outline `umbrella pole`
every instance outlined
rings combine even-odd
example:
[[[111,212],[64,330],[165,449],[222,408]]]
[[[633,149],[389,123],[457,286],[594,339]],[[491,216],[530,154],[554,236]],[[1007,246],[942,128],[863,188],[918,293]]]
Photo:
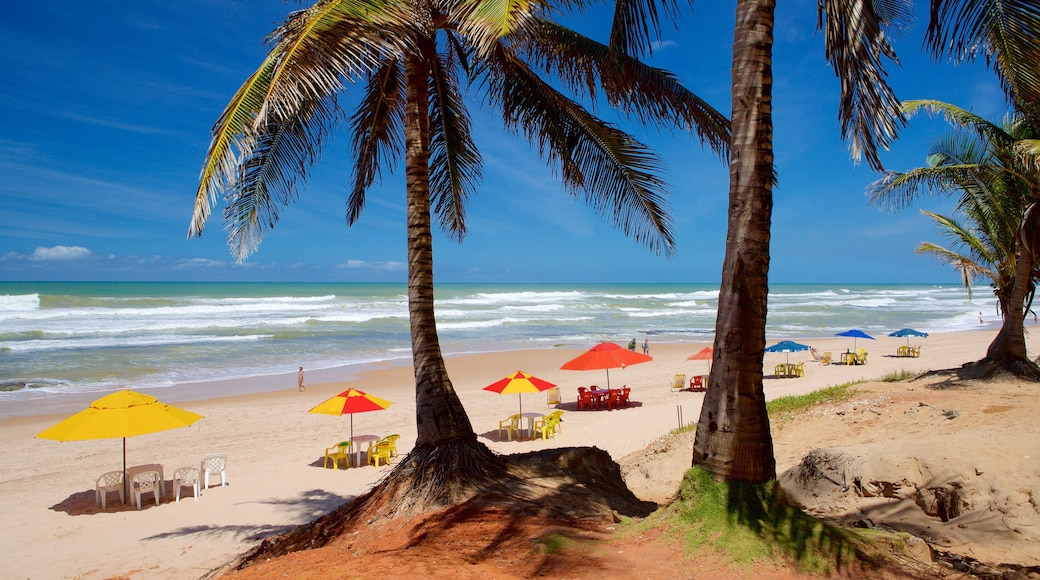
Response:
[[[607,370],[606,368],[607,387],[608,391],[610,387],[609,374],[609,367]]]
[[[123,473],[124,485],[124,497],[129,498],[129,483],[126,476],[126,437],[122,437],[123,445],[122,468]]]
[[[519,407],[520,413],[522,416],[522,394],[520,393],[518,393]]]

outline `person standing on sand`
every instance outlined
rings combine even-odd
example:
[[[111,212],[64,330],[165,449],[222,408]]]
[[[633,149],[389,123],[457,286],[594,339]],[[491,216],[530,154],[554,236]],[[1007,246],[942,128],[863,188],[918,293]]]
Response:
[[[301,366],[298,373],[298,391],[303,392],[306,390],[304,384],[304,368]]]
[[[642,346],[643,353],[644,355],[648,355],[649,349],[648,339],[644,339]]]
[[[628,348],[629,350],[634,352],[636,347],[636,340],[634,337],[628,344]]]

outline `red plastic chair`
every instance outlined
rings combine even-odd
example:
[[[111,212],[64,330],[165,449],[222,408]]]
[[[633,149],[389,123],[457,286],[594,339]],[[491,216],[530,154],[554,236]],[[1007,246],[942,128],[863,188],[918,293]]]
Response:
[[[619,403],[621,407],[627,407],[628,405],[629,396],[631,389],[626,386],[624,386],[621,390],[620,398]]]
[[[593,399],[587,388],[583,387],[578,387],[578,398],[577,402],[579,410],[592,408],[593,404]]]
[[[690,384],[690,390],[694,392],[699,391],[705,390],[701,375],[695,375],[691,377]]]

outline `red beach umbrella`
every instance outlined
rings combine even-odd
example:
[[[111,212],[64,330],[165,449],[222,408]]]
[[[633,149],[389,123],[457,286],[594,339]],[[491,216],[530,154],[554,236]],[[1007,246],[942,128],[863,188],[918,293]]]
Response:
[[[557,385],[541,379],[540,379],[522,371],[518,371],[510,375],[483,388],[483,390],[494,392],[501,394],[509,394],[516,393],[520,402],[520,411],[522,415],[522,393],[542,392]]]
[[[711,366],[711,362],[713,359],[713,347],[706,347],[693,355],[689,356],[687,360],[709,360],[708,371],[710,373]]]
[[[561,366],[562,370],[590,370],[607,369],[607,385],[609,389],[609,368],[623,368],[630,365],[653,361],[652,357],[631,351],[611,342],[605,342],[597,345]]]
[[[335,415],[340,416],[346,414],[350,414],[350,429],[351,439],[353,439],[353,426],[352,417],[354,413],[380,410],[384,410],[392,404],[390,401],[371,395],[353,388],[350,388],[310,409],[309,413]]]

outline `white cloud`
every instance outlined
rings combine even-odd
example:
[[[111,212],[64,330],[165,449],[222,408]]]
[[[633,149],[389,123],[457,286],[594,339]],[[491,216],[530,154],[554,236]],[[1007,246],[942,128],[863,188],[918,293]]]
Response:
[[[84,259],[91,256],[91,251],[87,248],[76,246],[59,246],[49,248],[41,247],[37,247],[28,259],[34,261],[67,261]]]
[[[174,269],[182,269],[205,268],[221,267],[227,264],[223,261],[203,258],[194,258],[190,259],[179,260],[174,267]]]
[[[672,48],[678,47],[680,45],[676,42],[671,40],[661,40],[652,42],[651,46],[652,50],[657,51]]]
[[[396,271],[403,270],[406,265],[402,262],[393,261],[377,262],[369,262],[361,260],[350,260],[338,266],[340,268],[360,270],[385,271]]]

